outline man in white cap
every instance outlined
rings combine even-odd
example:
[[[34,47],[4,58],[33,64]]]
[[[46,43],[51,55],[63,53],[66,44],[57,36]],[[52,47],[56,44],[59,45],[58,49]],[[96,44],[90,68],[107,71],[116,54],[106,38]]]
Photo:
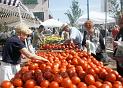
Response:
[[[77,44],[80,49],[82,48],[82,43],[83,37],[81,32],[75,27],[71,27],[66,23],[61,26],[61,31],[64,31],[69,33],[69,39],[66,40],[65,43],[72,43]]]

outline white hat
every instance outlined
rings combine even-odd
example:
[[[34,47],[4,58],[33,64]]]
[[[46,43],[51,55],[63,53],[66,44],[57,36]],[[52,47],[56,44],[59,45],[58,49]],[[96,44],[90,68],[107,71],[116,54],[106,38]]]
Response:
[[[67,25],[69,24],[65,23],[61,26],[60,30],[61,29],[62,32],[63,30],[66,26],[69,26]]]

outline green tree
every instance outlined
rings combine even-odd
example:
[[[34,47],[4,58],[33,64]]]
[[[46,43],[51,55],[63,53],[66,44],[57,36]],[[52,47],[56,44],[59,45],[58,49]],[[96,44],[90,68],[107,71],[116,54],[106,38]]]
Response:
[[[67,12],[65,12],[65,16],[66,14],[69,20],[71,25],[74,26],[76,21],[82,14],[82,12],[80,8],[79,9],[79,4],[78,0],[73,0],[72,2],[72,6],[70,6],[70,9],[72,10],[67,10]]]
[[[122,3],[123,1],[122,0],[118,1],[120,0],[108,0],[109,6],[110,4],[109,11],[110,15],[112,15],[116,20],[118,24],[120,17],[121,19],[122,9]]]

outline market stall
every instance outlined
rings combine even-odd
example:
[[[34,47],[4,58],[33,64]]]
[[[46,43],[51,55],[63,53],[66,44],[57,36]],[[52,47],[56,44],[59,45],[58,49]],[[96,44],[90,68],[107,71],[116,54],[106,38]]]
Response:
[[[76,48],[72,49],[66,49],[66,48],[62,50],[62,52],[57,51],[57,52],[47,50],[46,52],[38,51],[36,54],[43,57],[48,59],[50,61],[48,62],[44,62],[39,60],[33,59],[24,65],[21,69],[14,77],[11,81],[3,81],[1,85],[2,88],[4,88],[5,84],[8,83],[10,87],[11,86],[17,87],[32,88],[40,88],[44,87],[49,88],[57,88],[61,87],[66,88],[88,88],[86,87],[91,88],[104,88],[105,85],[108,88],[117,88],[117,87],[114,86],[118,86],[118,88],[122,88],[123,81],[123,77],[116,71],[111,69],[111,68],[104,66],[102,62],[97,61],[96,58],[95,58],[86,52]]]

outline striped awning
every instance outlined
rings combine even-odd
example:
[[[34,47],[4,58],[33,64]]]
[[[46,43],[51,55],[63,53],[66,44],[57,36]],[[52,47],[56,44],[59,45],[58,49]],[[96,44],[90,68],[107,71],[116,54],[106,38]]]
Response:
[[[31,21],[34,22],[35,21],[36,22],[37,21],[34,16],[32,12],[30,12],[26,6],[25,6],[18,0],[0,0],[0,24],[4,24],[6,21],[6,24],[14,23],[15,22],[20,21],[20,19],[18,9],[17,7],[19,6],[21,14],[21,18],[24,20],[31,22]],[[9,2],[11,1],[11,3]]]

